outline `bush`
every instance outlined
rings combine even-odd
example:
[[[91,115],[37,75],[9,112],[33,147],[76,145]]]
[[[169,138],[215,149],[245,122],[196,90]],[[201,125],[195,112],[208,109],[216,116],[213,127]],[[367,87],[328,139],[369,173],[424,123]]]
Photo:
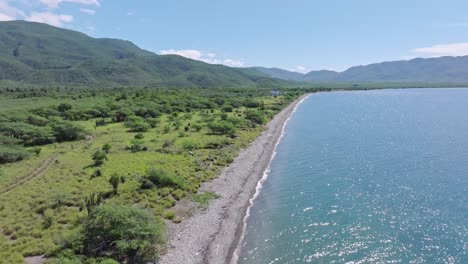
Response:
[[[59,123],[55,123],[52,127],[53,133],[55,137],[58,142],[71,141],[77,140],[81,138],[82,138],[83,131],[80,127],[76,126],[70,122],[63,122]]]
[[[65,112],[72,109],[72,106],[70,104],[66,103],[63,103],[57,106],[57,110],[60,112]]]
[[[203,126],[199,124],[196,124],[192,125],[192,127],[196,132],[200,132],[203,127]]]
[[[136,139],[143,139],[144,137],[145,136],[141,133],[137,133],[134,137]]]
[[[19,161],[24,159],[30,155],[30,153],[23,148],[15,146],[1,146],[0,144],[0,164],[15,162]]]
[[[136,116],[130,116],[125,123],[125,126],[129,128],[131,132],[143,132],[147,131],[150,127],[150,125],[144,121],[144,119],[140,117]]]
[[[110,151],[111,147],[111,145],[107,143],[103,145],[102,149],[107,155]]]
[[[47,229],[52,225],[53,221],[54,214],[53,210],[49,208],[44,211],[43,221],[43,225],[44,229]]]
[[[109,181],[110,185],[111,184],[114,194],[116,194],[118,193],[118,189],[119,185],[122,181],[122,180],[121,176],[116,173],[113,173],[110,178]]]
[[[97,150],[92,156],[92,160],[94,161],[94,166],[99,166],[103,165],[104,161],[109,159],[107,157],[107,156],[105,152],[101,150]]]
[[[145,150],[147,150],[147,148],[142,144],[144,144],[144,140],[134,138],[136,139],[131,140],[131,146],[128,148],[133,152],[137,152]]]
[[[148,189],[148,187],[152,188],[153,186],[162,187],[174,187],[183,189],[185,185],[184,181],[180,178],[176,176],[167,174],[167,171],[159,169],[153,168],[147,169],[147,173],[142,182],[142,188],[144,189]]]
[[[266,120],[264,113],[260,111],[248,111],[246,114],[246,119],[251,121],[252,123],[257,124],[259,125],[264,123]]]
[[[169,211],[165,211],[163,215],[164,218],[170,220],[174,219],[175,217],[176,216],[174,211],[170,210]]]
[[[32,150],[33,154],[34,152],[36,156],[40,156],[39,155],[42,149],[39,147],[34,147]]]
[[[102,176],[102,171],[100,169],[96,169],[91,176],[91,178],[93,178]]]
[[[190,140],[184,140],[186,141],[182,142],[182,147],[186,150],[187,150],[191,151],[199,148],[199,145],[196,143]]]
[[[155,244],[161,241],[162,238],[160,229],[156,223],[153,216],[141,209],[119,205],[110,205],[104,204],[93,209],[84,223],[84,254],[91,257],[111,257],[115,260],[127,259],[127,263],[143,263],[154,262],[157,256]]]
[[[234,126],[232,123],[225,121],[222,121],[218,122],[212,122],[208,124],[208,127],[213,133],[227,135],[231,135],[235,134],[236,131]]]

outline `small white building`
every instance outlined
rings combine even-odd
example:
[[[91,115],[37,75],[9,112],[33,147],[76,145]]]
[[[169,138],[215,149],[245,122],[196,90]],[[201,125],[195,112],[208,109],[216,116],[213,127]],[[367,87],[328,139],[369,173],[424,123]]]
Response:
[[[273,90],[270,92],[272,96],[277,96],[281,95],[281,91],[277,90]]]

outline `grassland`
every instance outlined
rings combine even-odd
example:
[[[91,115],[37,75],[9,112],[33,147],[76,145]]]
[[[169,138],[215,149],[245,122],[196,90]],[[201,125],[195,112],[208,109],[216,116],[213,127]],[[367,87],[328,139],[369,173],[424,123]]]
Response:
[[[72,107],[66,111],[85,112],[100,106],[116,104],[134,110],[131,106],[144,106],[150,104],[158,107],[165,103],[171,107],[158,113],[156,117],[141,118],[146,122],[152,121],[152,127],[146,126],[145,132],[131,132],[128,123],[112,121],[112,113],[99,118],[88,116],[70,122],[83,130],[84,139],[43,145],[39,154],[30,156],[21,161],[2,164],[0,170],[0,263],[23,263],[24,257],[42,255],[53,257],[62,254],[73,237],[82,232],[82,224],[87,215],[84,198],[100,192],[106,198],[104,203],[132,206],[150,211],[159,227],[164,230],[162,218],[170,219],[178,223],[181,219],[170,210],[179,199],[190,198],[206,207],[209,200],[215,198],[215,194],[197,194],[200,184],[217,176],[221,169],[232,161],[240,149],[248,145],[263,129],[263,124],[303,92],[290,90],[286,96],[270,97],[267,90],[217,90],[208,92],[201,90],[152,91],[126,92],[123,98],[121,92],[108,92],[93,95],[85,93],[23,98],[15,98],[11,94],[0,99],[0,109],[3,120],[2,126],[13,120],[28,121],[27,117],[38,109],[55,109],[62,104],[68,104]],[[150,168],[161,170],[181,183],[142,189],[142,181],[147,175]],[[95,166],[90,156],[108,143],[111,147],[102,166]],[[232,122],[236,132],[217,133],[210,124]],[[116,195],[113,191],[109,179],[115,173],[123,178]],[[53,159],[43,172],[37,175],[32,173],[52,158]],[[253,112],[261,114],[264,119],[260,121],[248,116]],[[59,120],[70,118],[69,114],[62,112]],[[96,126],[98,120],[106,120],[106,125]],[[156,247],[163,249],[164,237]],[[131,145],[139,144],[137,152]],[[33,146],[25,146],[26,150],[33,150]],[[195,102],[205,102],[195,107]],[[176,105],[175,101],[184,102]],[[57,119],[50,118],[50,123]]]

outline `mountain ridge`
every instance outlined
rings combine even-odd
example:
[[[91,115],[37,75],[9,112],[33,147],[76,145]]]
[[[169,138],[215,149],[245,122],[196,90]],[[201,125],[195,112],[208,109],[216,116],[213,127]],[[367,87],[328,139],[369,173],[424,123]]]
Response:
[[[109,38],[93,38],[83,33],[67,29],[63,29],[40,23],[21,21],[0,22],[0,81],[26,85],[52,86],[59,85],[114,86],[144,86],[189,88],[194,87],[276,87],[292,85],[287,81],[273,78],[256,70],[248,69],[232,68],[222,65],[209,64],[175,55],[159,55],[143,49],[129,41]]]
[[[295,77],[287,79],[302,82],[427,82],[431,83],[444,82],[468,82],[468,55],[466,56],[446,56],[434,58],[417,58],[409,60],[389,61],[364,65],[354,66],[344,71],[340,72],[327,70],[311,71],[305,74],[279,69],[282,71],[273,70],[272,69],[261,71],[271,77],[280,78],[284,76]],[[253,67],[253,69],[258,69],[262,67]]]

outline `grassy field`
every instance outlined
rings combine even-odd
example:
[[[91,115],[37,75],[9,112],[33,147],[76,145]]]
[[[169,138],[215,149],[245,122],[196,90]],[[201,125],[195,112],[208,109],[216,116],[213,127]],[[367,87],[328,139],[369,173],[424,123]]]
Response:
[[[253,110],[259,111],[260,107],[250,107],[240,106],[227,113],[222,108],[189,110],[182,112],[162,113],[157,119],[157,124],[142,133],[130,132],[124,122],[110,122],[104,126],[96,126],[96,118],[74,121],[72,123],[84,129],[87,138],[80,140],[42,145],[39,155],[32,155],[22,161],[2,164],[0,168],[0,263],[23,263],[24,257],[42,255],[53,256],[60,252],[68,238],[80,233],[83,220],[87,215],[84,199],[94,193],[102,193],[105,197],[105,203],[126,205],[151,211],[155,221],[163,230],[163,218],[172,219],[175,223],[182,220],[169,209],[180,199],[187,197],[206,206],[209,199],[216,198],[215,194],[197,194],[198,187],[203,182],[216,177],[222,168],[230,163],[240,150],[249,144],[263,129],[263,125],[255,125],[245,119],[246,113]],[[76,100],[66,96],[62,98],[41,97],[16,99],[12,98],[0,98],[0,109],[5,118],[11,115],[25,116],[38,107],[55,107],[63,102],[68,103],[74,108],[92,107],[104,101],[114,100],[113,96],[81,98]],[[300,94],[275,97],[262,93],[247,98],[260,102],[266,121]],[[182,182],[183,186],[169,186],[146,189],[142,188],[142,180],[151,168],[162,170]],[[209,127],[209,123],[230,119],[237,120],[235,135],[226,135],[213,132]],[[103,166],[94,166],[91,156],[108,143],[111,147]],[[118,193],[114,194],[109,179],[115,173],[124,178],[118,188]],[[136,137],[140,138],[137,143],[146,150],[134,151],[129,149]],[[42,174],[33,173],[39,168],[44,170]]]

